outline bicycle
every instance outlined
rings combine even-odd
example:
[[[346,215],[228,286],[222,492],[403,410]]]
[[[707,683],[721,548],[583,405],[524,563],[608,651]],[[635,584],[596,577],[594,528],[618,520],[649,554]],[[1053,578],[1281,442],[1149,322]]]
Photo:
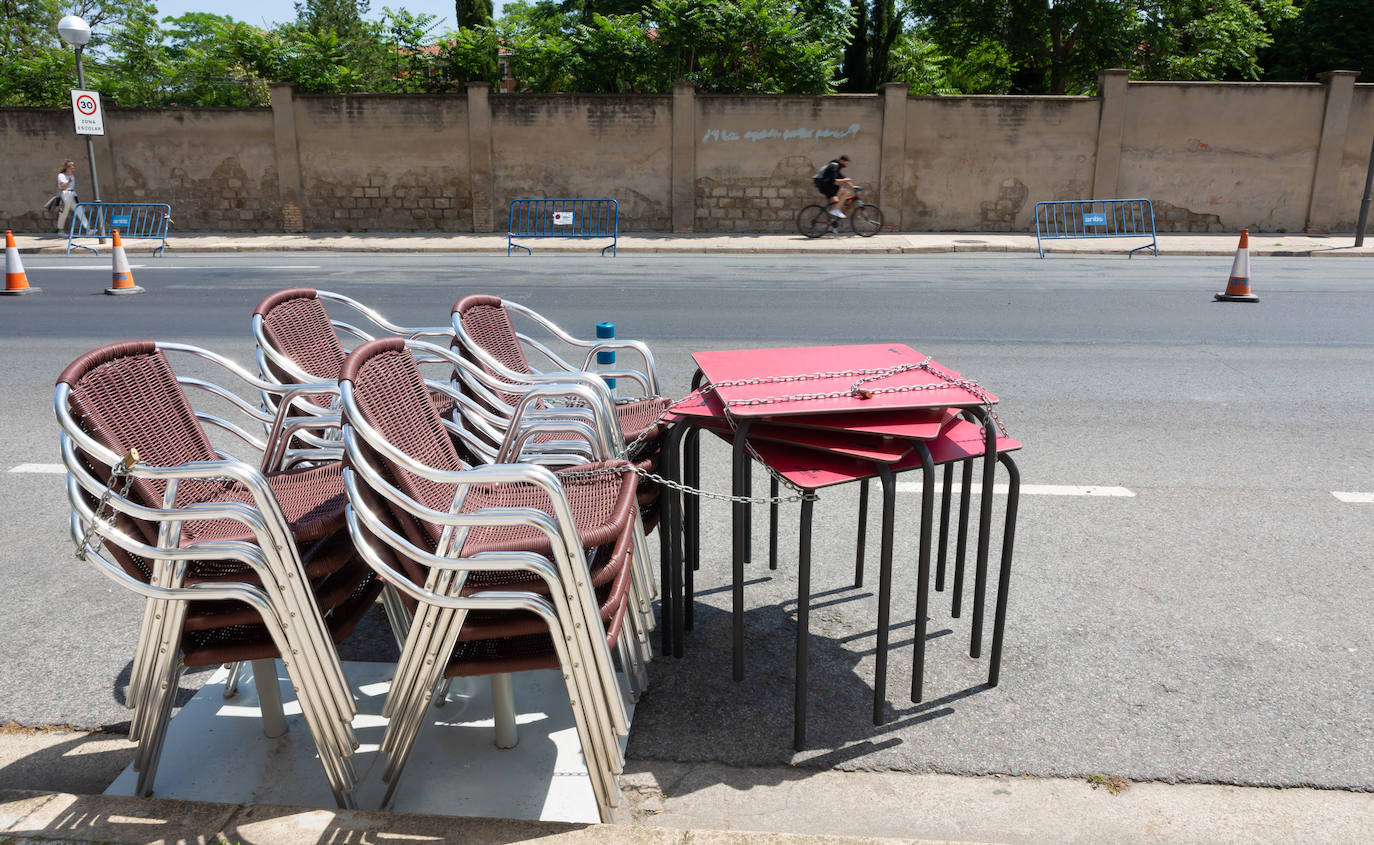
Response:
[[[883,213],[878,206],[864,202],[860,196],[862,186],[854,185],[852,194],[841,204],[843,213],[847,216],[851,228],[854,233],[863,237],[870,237],[882,230],[883,222]],[[797,222],[799,232],[809,238],[818,238],[828,233],[838,233],[842,220],[829,214],[828,206],[818,205],[808,205],[798,213]]]

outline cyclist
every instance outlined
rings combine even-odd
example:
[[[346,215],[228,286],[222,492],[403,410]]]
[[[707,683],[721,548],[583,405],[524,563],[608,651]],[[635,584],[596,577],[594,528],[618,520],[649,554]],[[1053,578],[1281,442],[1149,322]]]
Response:
[[[826,197],[829,208],[829,214],[843,220],[846,216],[841,209],[841,201],[839,196],[840,186],[845,185],[853,187],[854,181],[843,176],[843,169],[848,166],[850,160],[847,155],[842,154],[822,168],[813,179],[816,188]]]

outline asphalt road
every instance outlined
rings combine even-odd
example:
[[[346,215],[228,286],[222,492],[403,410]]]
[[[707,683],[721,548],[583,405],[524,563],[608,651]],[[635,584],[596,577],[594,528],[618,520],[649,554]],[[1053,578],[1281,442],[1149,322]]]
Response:
[[[134,260],[144,297],[105,298],[109,264],[103,259],[31,257],[25,264],[41,295],[1,300],[0,572],[7,647],[0,656],[0,722],[118,726],[129,718],[120,705],[139,603],[71,557],[61,476],[11,472],[18,464],[58,462],[50,393],[55,375],[77,355],[103,342],[139,337],[195,342],[250,362],[249,313],[263,294],[303,284],[355,295],[401,323],[437,324],[460,295],[486,291],[522,302],[587,335],[603,319],[654,345],[669,393],[685,392],[694,349],[902,341],[975,378],[1002,398],[1000,417],[1026,447],[1017,457],[1026,484],[1120,486],[1134,496],[1026,495],[1022,497],[1002,685],[982,687],[986,664],[967,658],[969,617],[950,619],[948,592],[932,601],[925,703],[907,702],[918,493],[900,494],[889,725],[869,725],[876,599],[873,588],[852,589],[854,490],[827,491],[817,509],[809,753],[790,751],[795,513],[783,517],[784,563],[776,573],[757,563],[750,569],[747,679],[729,680],[728,549],[725,508],[707,504],[707,556],[699,577],[698,625],[684,659],[656,661],[653,687],[638,709],[629,751],[634,757],[851,768],[1059,775],[1116,774],[1131,778],[1374,789],[1371,606],[1374,601],[1374,504],[1342,502],[1332,492],[1374,492],[1374,444],[1367,421],[1374,410],[1374,264],[1361,260],[1263,259],[1252,266],[1259,305],[1212,303],[1230,268],[1223,259],[1028,256],[507,257],[222,254]],[[375,623],[348,643],[350,658],[387,659],[390,641]],[[707,449],[707,486],[725,490],[724,451]]]

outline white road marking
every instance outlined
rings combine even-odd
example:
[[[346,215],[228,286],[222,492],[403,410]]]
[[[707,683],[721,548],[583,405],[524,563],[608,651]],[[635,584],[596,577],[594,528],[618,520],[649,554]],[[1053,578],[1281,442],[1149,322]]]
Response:
[[[1086,486],[1064,485],[1023,485],[1019,488],[1022,495],[1072,496],[1097,497],[1136,497],[1135,492],[1123,487],[1090,485]],[[896,486],[897,492],[922,492],[922,482],[898,482]],[[1005,495],[1008,491],[1008,484],[995,484],[992,491],[997,495]],[[981,484],[972,484],[969,492],[976,493],[981,492]],[[954,484],[950,492],[959,492],[962,485]],[[936,492],[941,492],[944,484],[937,482],[935,486]]]
[[[1332,495],[1340,501],[1346,503],[1374,503],[1374,492],[1343,492],[1333,491]]]
[[[66,474],[66,467],[62,464],[23,463],[11,468],[8,472],[15,473],[52,474]]]

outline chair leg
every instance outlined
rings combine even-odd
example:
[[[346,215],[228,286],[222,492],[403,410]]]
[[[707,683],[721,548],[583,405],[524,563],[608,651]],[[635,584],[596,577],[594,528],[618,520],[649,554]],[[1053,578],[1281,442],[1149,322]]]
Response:
[[[276,738],[286,734],[288,729],[285,720],[282,698],[275,668],[275,661],[269,658],[251,661],[251,667],[260,708],[264,732],[268,738]]]
[[[514,748],[518,742],[518,735],[512,675],[508,673],[490,675],[491,690],[495,729],[494,734],[494,742],[497,748],[506,749]]]
[[[398,649],[403,649],[412,621],[412,615],[405,605],[395,587],[388,583],[383,589],[382,594],[383,608]]]
[[[228,670],[223,696],[226,700],[232,698],[237,694],[240,680],[242,675],[243,663],[240,662],[225,664]]]

